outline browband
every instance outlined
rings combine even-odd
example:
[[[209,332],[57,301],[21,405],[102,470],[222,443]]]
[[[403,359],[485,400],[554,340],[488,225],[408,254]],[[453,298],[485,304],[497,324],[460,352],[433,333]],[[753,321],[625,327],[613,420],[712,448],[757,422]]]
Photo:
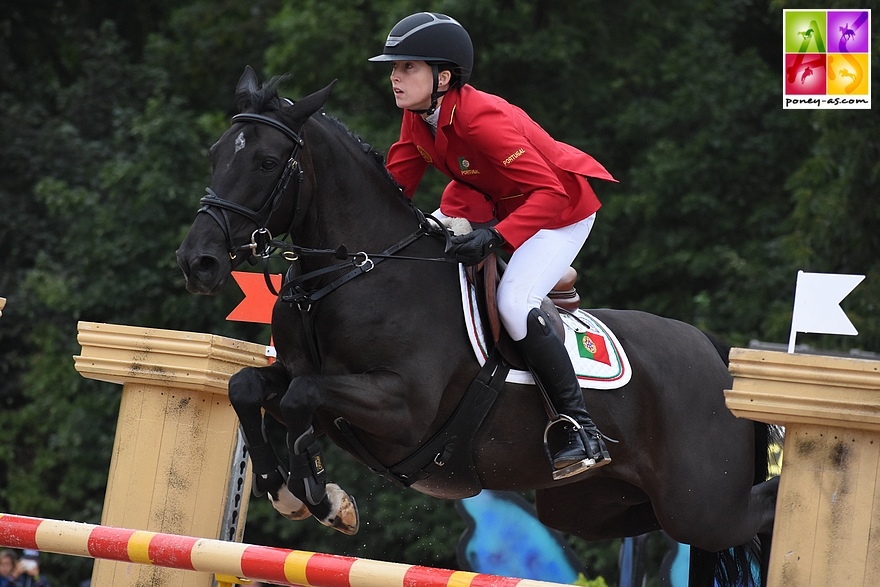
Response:
[[[232,117],[232,122],[254,122],[268,125],[280,131],[301,146],[303,146],[303,142],[299,135],[287,126],[277,120],[267,116],[253,113],[241,113]]]

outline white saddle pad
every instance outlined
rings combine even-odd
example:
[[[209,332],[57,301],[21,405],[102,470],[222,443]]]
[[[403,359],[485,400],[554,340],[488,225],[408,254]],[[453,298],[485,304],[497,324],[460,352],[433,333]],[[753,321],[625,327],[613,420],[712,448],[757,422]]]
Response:
[[[605,389],[616,389],[628,383],[631,377],[631,366],[622,347],[614,334],[600,320],[581,309],[570,315],[565,312],[560,312],[565,328],[565,344],[582,388]],[[481,319],[477,307],[476,290],[468,281],[463,267],[460,267],[460,275],[463,312],[469,338],[478,361],[482,365],[487,361],[488,351]],[[521,384],[534,384],[534,379],[530,372],[511,369],[507,377],[506,382]]]

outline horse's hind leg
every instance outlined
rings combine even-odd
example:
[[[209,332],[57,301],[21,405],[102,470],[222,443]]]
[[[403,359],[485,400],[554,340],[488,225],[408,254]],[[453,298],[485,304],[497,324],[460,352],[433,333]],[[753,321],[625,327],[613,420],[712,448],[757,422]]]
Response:
[[[575,483],[536,490],[536,507],[539,520],[545,525],[586,540],[600,540],[625,536],[634,536],[660,529],[650,501],[642,490],[624,481],[608,477],[592,477]]]
[[[304,519],[312,515],[304,503],[290,492],[287,487],[287,473],[264,433],[262,408],[269,402],[286,392],[289,381],[286,371],[278,362],[271,366],[260,368],[246,368],[233,375],[229,383],[229,397],[239,419],[253,467],[253,492],[258,498],[267,493],[274,508],[287,518],[294,520]]]
[[[775,477],[752,487],[751,500],[753,506],[759,513],[761,517],[761,526],[757,533],[760,551],[760,586],[766,587],[768,579],[773,525],[775,521],[775,514],[778,488],[780,477]]]
[[[750,548],[740,549],[739,545],[747,545],[755,535],[759,538],[759,553],[760,585],[766,587],[769,567],[770,545],[775,511],[776,495],[779,481],[778,477],[753,486],[750,493],[748,511],[743,515],[734,516],[735,521],[743,523],[742,529],[738,530],[740,537],[732,539],[739,543],[733,547],[731,554],[733,558],[730,562],[737,567],[724,572],[721,576],[733,575],[742,577],[741,582],[720,584],[755,585],[750,579],[752,573]],[[718,549],[708,551],[691,545],[690,552],[689,587],[716,587],[720,578],[718,569],[719,559]],[[735,525],[728,523],[731,528]]]
[[[760,544],[761,552],[760,579],[760,583],[761,587],[767,587],[770,567],[770,554],[772,542],[772,532],[770,533],[761,533],[758,535]]]
[[[755,534],[760,535],[772,535],[772,531],[775,519],[776,503],[778,491],[779,477],[774,477],[769,480],[757,484],[752,487],[750,494],[750,514],[755,519],[757,528]],[[766,552],[769,553],[769,545]]]
[[[693,546],[689,547],[689,554],[688,587],[714,587],[717,585],[715,575],[716,563],[718,559],[717,553],[709,552]]]

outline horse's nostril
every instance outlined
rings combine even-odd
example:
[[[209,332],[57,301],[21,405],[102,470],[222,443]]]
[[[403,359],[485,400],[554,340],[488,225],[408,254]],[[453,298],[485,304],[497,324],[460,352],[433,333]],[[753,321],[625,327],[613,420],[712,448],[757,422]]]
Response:
[[[207,255],[202,255],[195,260],[191,265],[192,273],[197,274],[202,279],[212,276],[219,270],[219,262],[215,257]]]

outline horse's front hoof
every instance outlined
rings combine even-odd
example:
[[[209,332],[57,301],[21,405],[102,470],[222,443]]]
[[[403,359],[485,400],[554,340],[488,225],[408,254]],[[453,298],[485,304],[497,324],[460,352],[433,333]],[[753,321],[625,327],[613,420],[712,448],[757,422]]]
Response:
[[[325,520],[321,520],[322,523],[347,535],[353,535],[357,533],[359,529],[359,516],[357,506],[353,497],[348,494],[337,485],[329,482],[326,487],[328,497],[332,506],[331,511]]]
[[[285,483],[277,490],[278,498],[274,498],[271,492],[268,495],[270,501],[275,509],[283,516],[291,520],[297,521],[305,519],[312,515],[304,503],[291,493],[288,489]]]

